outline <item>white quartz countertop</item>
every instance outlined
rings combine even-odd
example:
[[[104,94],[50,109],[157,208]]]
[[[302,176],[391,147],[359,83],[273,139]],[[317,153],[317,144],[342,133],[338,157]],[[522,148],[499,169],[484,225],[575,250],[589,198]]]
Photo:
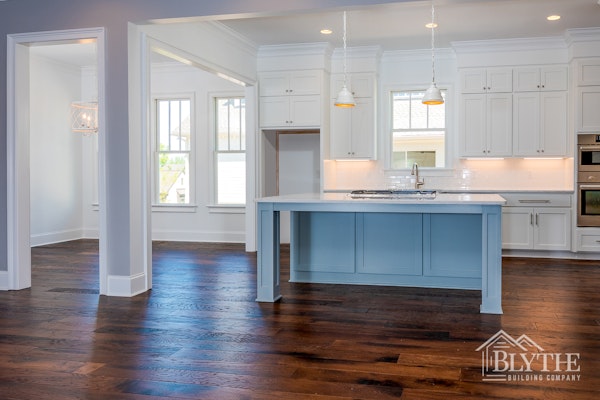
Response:
[[[498,194],[490,193],[438,193],[434,199],[424,198],[397,198],[389,199],[353,198],[347,193],[307,193],[305,194],[298,194],[266,197],[255,199],[259,203],[338,203],[342,204],[353,203],[395,204],[417,204],[421,205],[428,204],[436,205],[451,204],[459,204],[463,205],[467,204],[480,205],[504,205],[507,201]]]

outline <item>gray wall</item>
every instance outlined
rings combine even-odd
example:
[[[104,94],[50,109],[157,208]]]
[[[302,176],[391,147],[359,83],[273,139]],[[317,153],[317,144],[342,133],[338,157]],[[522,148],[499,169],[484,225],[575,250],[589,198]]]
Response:
[[[128,275],[131,268],[129,264],[130,256],[129,196],[130,184],[128,176],[129,164],[128,119],[127,22],[141,22],[153,19],[231,14],[305,10],[400,2],[385,0],[234,0],[224,1],[202,0],[89,0],[12,0],[0,3],[0,76],[5,77],[7,72],[6,52],[7,34],[97,27],[104,27],[106,32],[106,118],[107,210],[108,214],[107,229],[108,268],[111,275]],[[7,167],[5,162],[0,162],[0,270],[7,270]],[[0,160],[7,160],[7,150],[6,79],[0,79],[0,128]]]

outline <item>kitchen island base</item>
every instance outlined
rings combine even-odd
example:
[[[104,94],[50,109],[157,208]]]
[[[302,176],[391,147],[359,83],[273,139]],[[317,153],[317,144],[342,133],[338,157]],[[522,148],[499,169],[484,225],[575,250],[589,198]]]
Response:
[[[350,201],[342,197],[320,195],[320,201],[311,196],[304,203],[300,198],[278,197],[261,199],[257,202],[258,222],[258,248],[257,301],[272,302],[281,299],[279,280],[279,211],[291,211],[290,281],[297,282],[381,285],[482,290],[481,313],[501,314],[501,197],[474,199],[472,194],[466,201],[457,201],[456,195],[432,201]]]

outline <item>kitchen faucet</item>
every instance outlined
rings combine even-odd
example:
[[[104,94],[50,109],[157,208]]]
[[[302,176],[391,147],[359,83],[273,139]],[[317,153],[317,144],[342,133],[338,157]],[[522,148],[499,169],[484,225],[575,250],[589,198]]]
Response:
[[[424,182],[423,178],[420,178],[419,175],[419,170],[418,165],[415,161],[412,166],[411,175],[415,176],[415,184],[414,188],[416,189],[420,189],[423,184],[424,186]]]

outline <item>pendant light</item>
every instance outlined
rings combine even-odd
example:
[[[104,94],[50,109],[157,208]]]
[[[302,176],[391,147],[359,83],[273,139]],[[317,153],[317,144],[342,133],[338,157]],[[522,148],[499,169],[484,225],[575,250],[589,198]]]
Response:
[[[437,105],[445,103],[440,90],[436,85],[435,78],[435,55],[434,38],[435,26],[436,28],[435,19],[435,14],[434,5],[432,0],[431,5],[431,45],[432,67],[432,82],[430,86],[426,91],[421,103],[428,105]]]
[[[348,90],[347,85],[347,32],[346,11],[344,11],[343,16],[343,71],[344,77],[343,86],[338,95],[335,103],[333,104],[337,107],[341,107],[345,108],[354,107],[356,104],[352,93]]]

